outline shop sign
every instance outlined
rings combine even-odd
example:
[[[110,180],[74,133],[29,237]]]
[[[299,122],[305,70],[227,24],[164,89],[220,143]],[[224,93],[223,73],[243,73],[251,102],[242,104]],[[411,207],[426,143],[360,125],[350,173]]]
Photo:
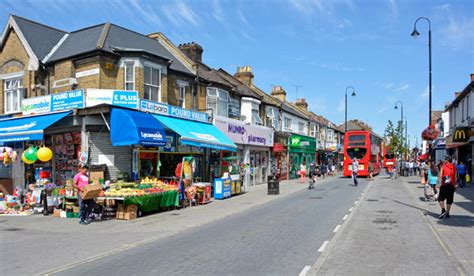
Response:
[[[168,105],[160,103],[150,101],[146,100],[141,100],[140,103],[140,111],[148,112],[150,113],[164,115],[168,115],[169,111],[168,110]]]
[[[175,117],[190,120],[204,122],[209,123],[209,118],[207,113],[200,112],[186,109],[179,107],[165,104],[146,100],[140,100],[140,111],[142,111],[156,114]]]
[[[176,150],[176,134],[174,133],[170,133],[166,132],[165,137],[166,135],[166,144],[162,147],[162,151],[167,152],[175,152]]]
[[[273,147],[274,143],[273,134],[273,129],[266,127],[248,124],[241,121],[219,116],[215,116],[214,125],[230,138],[234,143],[260,146]]]
[[[44,113],[70,109],[80,108],[84,108],[84,94],[83,90],[75,90],[71,91],[49,95],[23,99],[21,105],[22,114],[26,115]]]
[[[469,128],[467,127],[459,127],[454,130],[453,141],[454,142],[467,142],[469,139]]]
[[[445,148],[446,146],[446,139],[444,138],[440,138],[442,139],[437,139],[435,143],[435,147],[438,148]]]
[[[51,97],[52,96],[48,95],[47,96],[43,96],[32,98],[27,98],[22,100],[21,105],[21,110],[23,115],[35,114],[40,113],[46,113],[51,111]]]
[[[297,148],[310,150],[315,151],[316,147],[316,140],[315,138],[298,135],[296,134],[292,134],[289,140],[289,144],[290,148]]]
[[[284,151],[284,147],[283,144],[279,143],[274,143],[273,150],[273,152],[282,152]]]
[[[86,106],[89,107],[96,106],[102,104],[106,104],[136,109],[138,108],[138,92],[134,91],[109,90],[106,89],[87,89],[86,102]]]
[[[78,71],[75,75],[76,78],[87,77],[85,76],[95,75],[100,73],[100,69],[99,68],[96,68],[92,69],[79,72]]]
[[[241,114],[240,112],[241,108],[240,106],[240,102],[238,99],[230,98],[229,101],[228,106],[228,110],[229,116],[233,116],[234,117],[240,118]]]
[[[82,90],[72,90],[74,91],[63,92],[65,93],[52,94],[51,97],[51,111],[55,111],[71,109],[83,108],[84,106],[84,91]]]
[[[204,122],[208,123],[209,122],[208,115],[207,113],[199,112],[178,107],[169,105],[168,111],[170,116],[175,117],[191,120]]]

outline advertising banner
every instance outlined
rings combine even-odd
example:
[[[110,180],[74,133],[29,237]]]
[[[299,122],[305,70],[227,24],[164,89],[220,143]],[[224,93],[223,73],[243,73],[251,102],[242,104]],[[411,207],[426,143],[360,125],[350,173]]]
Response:
[[[124,107],[135,109],[139,108],[138,107],[138,92],[134,91],[109,90],[109,89],[87,89],[86,102],[86,106],[89,107],[96,106],[102,104],[107,104]]]
[[[261,146],[269,147],[273,147],[274,143],[273,135],[274,135],[273,129],[271,128],[255,125],[247,124],[241,121],[232,119],[226,117],[216,116],[213,124],[235,143],[242,144]]]
[[[209,117],[207,113],[190,110],[175,106],[165,104],[146,100],[140,100],[140,111],[142,111],[156,114],[163,115],[180,118],[189,120],[205,122],[208,123],[209,121]]]
[[[303,152],[312,153],[316,151],[316,139],[312,137],[305,136],[296,134],[291,134],[290,138],[289,139],[289,151],[292,152]]]
[[[74,90],[60,93],[30,98],[23,99],[21,105],[22,114],[25,115],[45,113],[64,110],[80,108],[84,107],[84,90]]]

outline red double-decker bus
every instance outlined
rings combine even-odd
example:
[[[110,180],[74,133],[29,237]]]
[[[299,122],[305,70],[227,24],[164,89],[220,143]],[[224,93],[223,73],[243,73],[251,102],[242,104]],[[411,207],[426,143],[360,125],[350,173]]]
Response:
[[[362,130],[358,131],[350,131],[346,132],[344,142],[344,176],[352,176],[352,163],[354,158],[358,159],[359,167],[358,176],[368,176],[368,172],[369,164],[372,163],[374,170],[373,174],[375,175],[380,173],[381,169],[381,154],[382,138],[370,131],[365,131]]]
[[[384,145],[383,164],[385,169],[390,170],[396,165],[396,159],[395,154],[389,145]]]

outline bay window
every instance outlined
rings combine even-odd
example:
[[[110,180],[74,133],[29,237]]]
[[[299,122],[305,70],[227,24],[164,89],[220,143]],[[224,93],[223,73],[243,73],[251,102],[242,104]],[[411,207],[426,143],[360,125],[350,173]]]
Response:
[[[4,98],[5,102],[4,105],[5,113],[10,113],[19,112],[20,110],[21,101],[23,94],[23,80],[20,76],[20,78],[5,79],[4,82]]]
[[[229,95],[227,91],[221,89],[209,87],[208,89],[207,87],[207,109],[212,110],[212,114],[215,115],[221,116],[228,117],[228,111]]]
[[[157,102],[161,102],[161,71],[159,68],[145,65],[144,68],[144,97],[145,99]]]

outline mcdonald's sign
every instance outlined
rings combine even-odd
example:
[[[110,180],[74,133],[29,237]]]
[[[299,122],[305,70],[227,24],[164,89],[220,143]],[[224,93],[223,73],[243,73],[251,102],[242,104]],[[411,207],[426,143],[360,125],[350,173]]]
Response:
[[[459,127],[454,130],[453,141],[454,142],[468,142],[469,138],[469,128],[467,127]]]

